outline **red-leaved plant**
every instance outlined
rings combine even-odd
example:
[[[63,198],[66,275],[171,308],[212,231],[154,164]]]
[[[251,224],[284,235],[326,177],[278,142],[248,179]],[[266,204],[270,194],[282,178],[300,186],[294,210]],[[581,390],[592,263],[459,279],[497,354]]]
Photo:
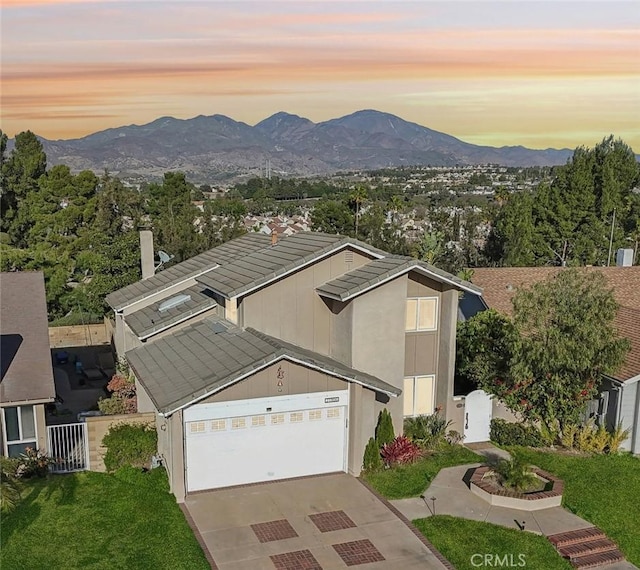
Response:
[[[382,447],[381,452],[382,457],[386,465],[390,466],[394,464],[404,464],[414,462],[422,456],[422,451],[419,446],[403,435],[401,435]]]

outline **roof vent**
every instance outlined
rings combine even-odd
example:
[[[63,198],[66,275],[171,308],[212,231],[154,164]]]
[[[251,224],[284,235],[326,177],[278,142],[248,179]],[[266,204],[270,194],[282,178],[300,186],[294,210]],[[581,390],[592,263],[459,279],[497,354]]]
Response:
[[[181,294],[170,298],[162,302],[158,308],[158,312],[165,312],[173,308],[175,308],[191,300],[191,296],[186,294]]]
[[[211,323],[211,325],[212,329],[215,334],[218,334],[228,332],[228,327],[223,323],[219,321],[215,321]]]

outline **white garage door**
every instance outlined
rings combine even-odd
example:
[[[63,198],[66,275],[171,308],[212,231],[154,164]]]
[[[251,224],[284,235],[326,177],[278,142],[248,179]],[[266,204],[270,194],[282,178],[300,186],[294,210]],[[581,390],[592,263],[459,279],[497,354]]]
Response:
[[[193,406],[184,412],[186,452],[187,488],[191,492],[199,490],[346,470],[348,390],[331,392],[255,399]]]

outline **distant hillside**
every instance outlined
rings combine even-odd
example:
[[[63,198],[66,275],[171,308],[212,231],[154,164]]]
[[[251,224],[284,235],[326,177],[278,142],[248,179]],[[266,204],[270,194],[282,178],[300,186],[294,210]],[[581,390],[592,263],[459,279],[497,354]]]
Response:
[[[296,176],[327,174],[342,170],[371,169],[396,166],[423,165],[437,166],[496,163],[508,166],[531,166],[564,164],[572,154],[572,150],[533,150],[518,146],[497,148],[466,143],[454,137],[404,120],[391,114],[370,110],[363,110],[343,117],[319,123],[281,111],[252,127],[222,115],[200,116],[185,121],[165,116],[145,125],[132,125],[109,129],[77,139],[53,141],[42,139],[50,164],[66,163],[74,170],[89,169],[101,172],[105,169],[122,176],[161,177],[167,170],[182,170],[194,181],[209,181],[259,174],[269,159],[273,174]]]

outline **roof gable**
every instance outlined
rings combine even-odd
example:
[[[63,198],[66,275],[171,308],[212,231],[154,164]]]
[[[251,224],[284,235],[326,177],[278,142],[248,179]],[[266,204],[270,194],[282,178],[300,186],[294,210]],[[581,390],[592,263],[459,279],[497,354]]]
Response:
[[[136,376],[160,412],[167,415],[197,402],[249,376],[281,359],[285,359],[318,369],[335,376],[393,396],[400,395],[400,390],[373,376],[349,367],[333,359],[279,340],[252,329],[242,329],[221,318],[212,317],[126,353],[126,357]]]

